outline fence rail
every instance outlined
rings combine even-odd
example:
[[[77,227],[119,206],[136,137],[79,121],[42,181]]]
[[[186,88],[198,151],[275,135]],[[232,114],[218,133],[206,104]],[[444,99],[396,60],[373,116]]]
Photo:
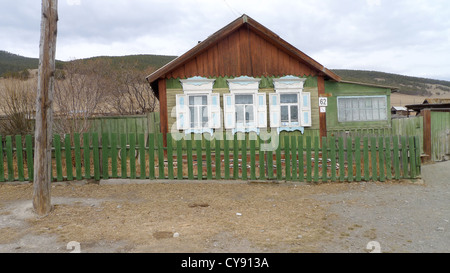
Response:
[[[183,140],[175,141],[169,133],[167,147],[163,147],[163,139],[161,134],[93,134],[55,135],[52,152],[52,167],[53,181],[69,181],[87,179],[97,180],[115,178],[138,179],[179,179],[200,180],[204,179],[221,180],[281,180],[305,182],[334,181],[384,181],[394,179],[414,179],[420,175],[420,149],[418,137],[361,137],[349,138],[335,137],[323,138],[321,147],[319,137],[285,136],[282,144],[272,150],[265,148],[269,142],[259,139],[248,139],[238,140],[236,136],[231,140]],[[0,138],[0,182],[11,181],[31,181],[33,177],[33,138],[29,135],[24,137],[20,136]]]

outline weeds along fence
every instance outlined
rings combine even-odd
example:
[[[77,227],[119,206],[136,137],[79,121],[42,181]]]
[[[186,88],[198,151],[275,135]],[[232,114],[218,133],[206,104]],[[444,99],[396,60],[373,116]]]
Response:
[[[281,180],[305,182],[333,181],[384,181],[394,179],[414,179],[420,175],[420,146],[418,137],[357,137],[353,138],[333,137],[323,138],[307,136],[286,136],[275,149],[267,149],[269,142],[259,139],[237,139],[236,134],[232,140],[197,140],[193,138],[176,141],[168,134],[167,147],[163,147],[163,138],[161,134],[94,134],[54,135],[52,154],[52,168],[53,182],[91,179],[95,180],[117,178],[131,179],[232,180]],[[11,181],[31,181],[33,177],[33,149],[34,145],[32,136],[0,137],[0,182]]]

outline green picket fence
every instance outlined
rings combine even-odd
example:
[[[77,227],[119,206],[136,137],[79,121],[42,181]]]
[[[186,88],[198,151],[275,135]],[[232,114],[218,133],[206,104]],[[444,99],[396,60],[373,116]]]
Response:
[[[308,182],[331,181],[380,181],[417,178],[420,174],[420,146],[418,137],[360,137],[350,138],[337,137],[322,138],[307,136],[285,136],[276,149],[265,150],[269,142],[261,139],[240,139],[222,140],[216,139],[210,140],[184,139],[176,141],[168,134],[167,147],[163,147],[163,138],[161,134],[94,134],[54,135],[52,154],[52,172],[54,181],[68,181],[90,179],[94,180],[117,178],[129,179],[228,180],[268,180]],[[0,182],[11,181],[31,181],[33,177],[33,137],[28,135],[24,137],[20,136],[0,138]]]

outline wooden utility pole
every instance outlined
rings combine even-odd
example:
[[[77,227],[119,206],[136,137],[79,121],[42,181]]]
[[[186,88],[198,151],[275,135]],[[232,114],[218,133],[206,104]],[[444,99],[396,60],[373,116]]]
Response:
[[[42,14],[41,25],[40,48],[40,54],[36,108],[35,154],[34,157],[34,183],[33,206],[36,213],[41,217],[49,214],[52,208],[51,203],[50,191],[51,175],[51,154],[53,113],[52,109],[54,85],[55,63],[57,28],[58,15],[57,0],[42,0]]]

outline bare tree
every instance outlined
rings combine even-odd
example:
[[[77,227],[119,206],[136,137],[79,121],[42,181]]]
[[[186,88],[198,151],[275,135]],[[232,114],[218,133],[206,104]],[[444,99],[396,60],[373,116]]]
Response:
[[[150,86],[144,78],[150,73],[147,71],[140,71],[130,64],[121,64],[119,69],[111,69],[109,73],[110,81],[108,96],[108,102],[113,111],[121,115],[144,114],[151,112],[154,112],[157,106],[157,100]]]
[[[13,79],[5,79],[0,85],[0,93],[2,97],[0,101],[0,112],[3,117],[0,121],[0,134],[5,135],[23,135],[33,133],[33,124],[32,120],[35,112],[36,96],[37,81],[35,79],[26,81]]]
[[[102,112],[101,105],[104,100],[105,90],[108,83],[102,71],[110,65],[100,60],[91,60],[87,61],[81,60],[76,60],[70,62],[65,65],[65,78],[56,81],[55,98],[55,110],[58,114],[54,125],[56,133],[65,134],[79,133],[88,132],[90,125],[89,118],[97,113]]]

